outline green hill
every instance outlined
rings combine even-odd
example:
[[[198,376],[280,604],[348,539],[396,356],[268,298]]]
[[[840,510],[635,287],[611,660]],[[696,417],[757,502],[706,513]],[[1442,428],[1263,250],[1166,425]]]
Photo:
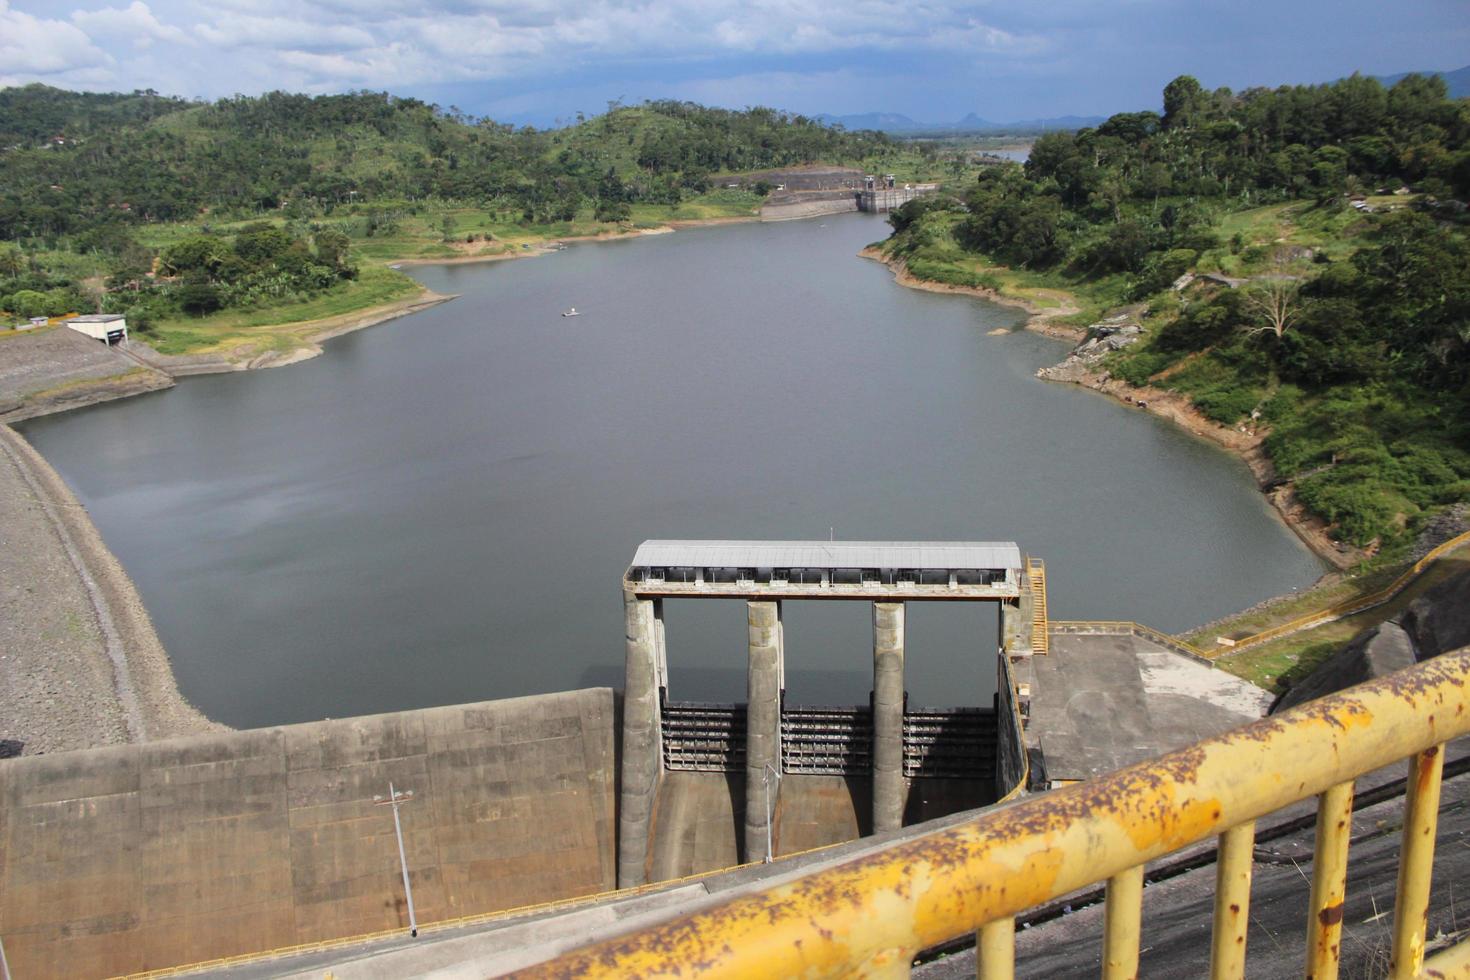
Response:
[[[181,352],[224,342],[209,325],[294,321],[327,307],[337,312],[410,294],[416,287],[406,277],[381,269],[359,277],[359,262],[517,253],[538,240],[636,229],[668,221],[755,214],[761,198],[754,191],[714,189],[714,174],[815,163],[933,170],[935,155],[897,144],[881,133],[833,131],[812,120],[764,108],[730,111],[671,101],[621,107],[561,130],[518,129],[384,93],[364,92],[316,97],[278,92],[206,103],[166,98],[153,93],[91,94],[32,85],[0,91],[0,238],[14,244],[0,246],[0,314],[26,316],[95,309],[128,313],[136,328],[167,349]]]
[[[1143,328],[1139,340],[1102,359],[1096,367],[1130,383],[1185,394],[1202,414],[1226,426],[1269,431],[1263,445],[1282,480],[1346,542],[1374,551],[1401,552],[1435,510],[1470,497],[1470,247],[1465,200],[1470,196],[1470,102],[1448,99],[1443,80],[1410,75],[1389,88],[1358,75],[1330,85],[1209,93],[1185,75],[1163,91],[1163,112],[1120,113],[1093,129],[1039,138],[1026,164],[990,167],[964,195],[923,198],[894,213],[895,234],[884,248],[921,278],[997,288],[1020,295],[1065,287],[1078,299],[1080,327],[1119,307]]]

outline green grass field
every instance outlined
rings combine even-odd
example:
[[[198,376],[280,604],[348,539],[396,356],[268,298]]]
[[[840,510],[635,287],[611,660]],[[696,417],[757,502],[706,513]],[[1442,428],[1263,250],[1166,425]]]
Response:
[[[366,310],[413,297],[421,291],[421,286],[404,274],[380,266],[365,266],[357,280],[342,283],[308,300],[264,306],[247,310],[228,310],[203,317],[180,317],[162,321],[141,338],[161,353],[170,355],[201,353],[244,347],[253,354],[269,351],[289,351],[304,346],[325,319]]]
[[[1444,557],[1396,597],[1383,605],[1326,625],[1292,634],[1240,653],[1221,656],[1215,662],[1221,667],[1266,689],[1280,692],[1294,680],[1304,676],[1360,632],[1394,617],[1431,587],[1457,574],[1470,570],[1470,547],[1464,547]],[[1329,590],[1315,591],[1292,602],[1274,606],[1268,615],[1242,618],[1242,623],[1251,622],[1247,632],[1256,632],[1359,594],[1369,593],[1387,584],[1394,577],[1387,568],[1382,572]],[[1215,647],[1214,636],[1231,634],[1216,629],[1207,637],[1192,634],[1190,641],[1205,649]],[[1231,630],[1237,624],[1231,623],[1224,628]]]

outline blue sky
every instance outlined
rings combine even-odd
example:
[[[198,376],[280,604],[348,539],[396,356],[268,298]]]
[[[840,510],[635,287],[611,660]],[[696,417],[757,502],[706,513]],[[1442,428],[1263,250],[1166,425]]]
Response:
[[[207,4],[167,0],[0,0],[0,86],[38,81],[66,88],[125,91],[140,88],[207,98],[277,89],[322,93],[367,88],[414,96],[506,121],[546,125],[604,111],[609,101],[675,98],[725,106],[767,105],[803,113],[899,112],[925,122],[951,121],[971,112],[996,122],[1070,114],[1097,115],[1158,105],[1163,84],[1185,72],[1212,88],[1324,81],[1359,70],[1370,74],[1453,69],[1470,63],[1470,4],[1463,0],[1301,0],[1240,0],[1187,3],[1170,0],[955,2],[948,0],[586,0],[395,0],[212,0]]]

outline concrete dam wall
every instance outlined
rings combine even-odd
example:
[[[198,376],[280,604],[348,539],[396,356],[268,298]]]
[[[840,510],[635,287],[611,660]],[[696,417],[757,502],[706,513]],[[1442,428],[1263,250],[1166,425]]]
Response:
[[[111,976],[339,937],[409,928],[391,807],[374,803],[389,787],[414,792],[400,812],[417,920],[424,923],[609,890],[615,885],[614,702],[612,690],[597,689],[15,759],[0,764],[0,926],[14,976]]]

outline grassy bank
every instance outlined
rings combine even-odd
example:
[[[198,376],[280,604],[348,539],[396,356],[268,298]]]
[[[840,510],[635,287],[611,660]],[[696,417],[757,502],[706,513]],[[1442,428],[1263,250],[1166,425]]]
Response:
[[[253,355],[270,351],[287,352],[309,345],[317,321],[376,308],[414,297],[423,291],[413,279],[385,267],[366,265],[356,280],[343,282],[306,300],[259,306],[244,310],[232,309],[201,317],[178,317],[160,321],[144,338],[158,352],[169,355],[208,353],[227,350],[241,350]]]
[[[1470,569],[1470,545],[1446,555],[1396,597],[1381,606],[1315,628],[1298,632],[1237,654],[1227,654],[1216,659],[1217,665],[1266,689],[1280,692],[1313,670],[1359,632],[1397,616],[1427,590],[1453,576]],[[1187,639],[1203,649],[1215,648],[1215,637],[1258,632],[1318,609],[1377,591],[1392,581],[1400,569],[1386,567],[1376,572],[1308,592],[1260,611],[1229,620],[1204,633],[1191,634]]]
[[[205,316],[176,315],[161,320],[138,336],[164,355],[186,355],[230,351],[251,356],[269,351],[288,352],[308,344],[317,320],[366,311],[408,299],[423,291],[411,277],[386,266],[397,261],[511,257],[534,253],[537,247],[557,240],[624,234],[666,226],[671,222],[754,217],[762,198],[751,192],[723,189],[688,199],[677,205],[634,205],[629,222],[598,222],[589,210],[570,221],[541,224],[522,223],[511,211],[403,203],[342,209],[340,214],[312,221],[312,225],[338,228],[352,238],[351,259],[362,268],[358,279],[342,282],[309,298],[224,310]],[[161,250],[206,230],[224,235],[261,222],[254,220],[208,223],[164,223],[147,226],[143,244]],[[283,217],[267,222],[285,228],[292,224]]]
[[[924,214],[917,227],[902,235],[897,235],[878,245],[886,258],[903,262],[909,273],[917,279],[958,287],[988,290],[1039,310],[1073,307],[1079,311],[1054,321],[1065,325],[1082,327],[1100,318],[1106,311],[1125,301],[1127,284],[1121,276],[1090,278],[1055,271],[1039,272],[1006,266],[985,255],[963,249],[955,237],[955,230],[964,215],[956,211],[937,211]]]

